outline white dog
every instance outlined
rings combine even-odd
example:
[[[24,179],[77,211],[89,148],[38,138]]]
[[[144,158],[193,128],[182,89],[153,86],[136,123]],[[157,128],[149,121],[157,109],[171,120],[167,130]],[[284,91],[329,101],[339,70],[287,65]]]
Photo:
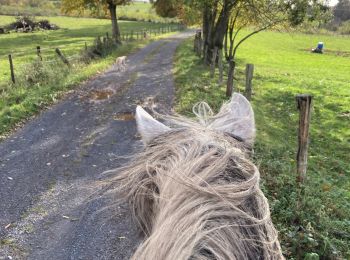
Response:
[[[116,65],[118,70],[124,71],[126,68],[126,61],[127,57],[125,56],[120,56],[122,57],[118,57],[116,60]]]

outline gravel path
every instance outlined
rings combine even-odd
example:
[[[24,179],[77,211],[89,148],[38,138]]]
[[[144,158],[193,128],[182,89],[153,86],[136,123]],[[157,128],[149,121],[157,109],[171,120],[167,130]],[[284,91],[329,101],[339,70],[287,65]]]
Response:
[[[172,73],[173,56],[176,48],[182,39],[190,36],[193,32],[182,32],[169,39],[155,41],[136,53],[128,57],[126,70],[122,71],[114,65],[109,70],[90,81],[56,105],[28,123],[19,131],[0,144],[0,259],[77,259],[128,259],[139,242],[142,238],[131,220],[127,207],[123,205],[110,207],[114,201],[110,198],[100,196],[101,184],[101,172],[119,166],[126,161],[119,156],[130,155],[142,146],[136,132],[135,122],[129,113],[133,113],[137,104],[144,104],[154,100],[159,109],[170,109],[174,96],[174,85]]]

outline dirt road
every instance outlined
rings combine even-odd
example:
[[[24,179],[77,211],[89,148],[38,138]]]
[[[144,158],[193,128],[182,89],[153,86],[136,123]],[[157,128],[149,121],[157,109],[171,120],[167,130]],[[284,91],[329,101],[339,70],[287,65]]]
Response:
[[[172,105],[174,94],[174,83],[172,73],[174,51],[181,41],[193,32],[182,32],[169,39],[165,39],[154,42],[127,58],[127,65],[124,71],[114,66],[69,95],[59,103],[29,122],[21,129],[0,144],[0,259],[74,259],[127,259],[142,238],[131,220],[127,206],[111,207],[113,199],[100,196],[100,178],[103,171],[120,166],[126,161],[119,156],[129,155],[141,148],[141,143],[137,135],[134,121],[132,115],[137,104],[145,104],[152,98],[161,109],[169,109]]]

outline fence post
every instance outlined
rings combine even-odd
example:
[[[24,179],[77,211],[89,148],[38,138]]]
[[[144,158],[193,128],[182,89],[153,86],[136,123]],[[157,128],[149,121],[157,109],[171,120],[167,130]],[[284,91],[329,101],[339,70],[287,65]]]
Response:
[[[201,37],[201,35],[198,40],[198,56],[201,58],[202,53],[203,41]]]
[[[106,38],[109,39],[109,34],[110,33],[106,32]]]
[[[41,49],[40,51],[40,46],[37,46],[37,55],[42,62]]]
[[[208,64],[208,60],[207,62],[208,58],[207,56],[208,52],[208,46],[204,41],[203,55],[204,63],[207,64]]]
[[[133,40],[133,31],[132,29],[130,39]]]
[[[233,85],[234,75],[235,65],[236,65],[234,60],[230,59],[229,62],[229,67],[227,83],[226,92],[226,96],[231,98],[233,90]]]
[[[252,90],[252,82],[254,70],[254,65],[252,64],[247,64],[246,67],[246,72],[245,70],[246,78],[245,94],[246,98],[250,101],[251,100]]]
[[[105,37],[103,37],[103,44],[104,48],[107,48],[107,38]]]
[[[11,77],[12,82],[15,84],[15,80],[14,69],[13,65],[12,56],[11,54],[8,55],[10,67]]]
[[[223,56],[222,49],[219,49],[218,52],[218,60],[219,76],[219,84],[222,84],[223,82]]]
[[[87,42],[85,40],[85,51],[87,51],[88,47],[87,46]]]
[[[60,57],[63,62],[69,66],[70,65],[69,62],[62,53],[59,49],[60,48],[56,48],[55,51],[59,57]]]
[[[214,77],[216,64],[217,55],[218,51],[218,47],[214,47],[213,53],[212,54],[211,69],[211,77]]]
[[[298,141],[297,164],[297,180],[299,183],[303,183],[306,177],[307,164],[307,160],[309,140],[309,128],[311,116],[311,110],[312,96],[307,94],[296,95],[297,106],[299,113],[299,122]]]

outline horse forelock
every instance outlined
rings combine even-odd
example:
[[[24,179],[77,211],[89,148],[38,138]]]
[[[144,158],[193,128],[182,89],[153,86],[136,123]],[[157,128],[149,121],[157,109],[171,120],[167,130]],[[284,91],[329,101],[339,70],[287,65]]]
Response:
[[[259,186],[260,175],[258,169],[250,160],[249,156],[250,146],[238,137],[218,132],[207,127],[208,119],[198,123],[188,120],[171,117],[168,121],[177,124],[177,128],[157,137],[127,166],[122,169],[116,170],[114,180],[117,185],[115,192],[129,202],[134,218],[144,232],[146,237],[135,253],[133,259],[259,259],[283,259],[277,237],[277,233],[271,221],[268,203]]]

